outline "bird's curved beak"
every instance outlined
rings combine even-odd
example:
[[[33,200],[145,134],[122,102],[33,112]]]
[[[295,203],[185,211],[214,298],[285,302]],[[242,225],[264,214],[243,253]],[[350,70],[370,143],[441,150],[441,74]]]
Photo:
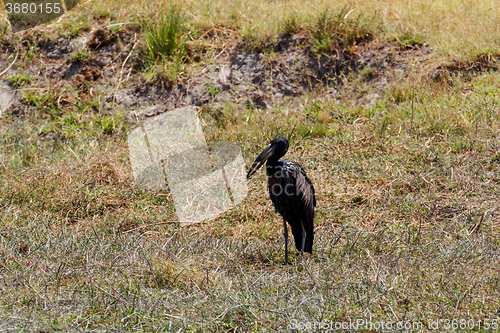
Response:
[[[249,179],[274,153],[274,146],[270,145],[269,145],[262,151],[253,163],[250,168],[247,175],[247,179]]]

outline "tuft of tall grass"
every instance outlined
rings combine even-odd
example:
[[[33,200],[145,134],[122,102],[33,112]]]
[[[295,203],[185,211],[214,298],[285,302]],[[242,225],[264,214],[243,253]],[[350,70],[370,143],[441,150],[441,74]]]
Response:
[[[324,9],[310,27],[310,31],[313,42],[313,49],[320,53],[329,53],[335,46],[342,46],[346,48],[354,45],[361,40],[369,38],[373,33],[361,14],[353,18],[350,17],[354,10],[348,10],[348,7],[343,7],[337,14],[333,14],[329,8]]]
[[[183,36],[184,29],[183,16],[179,7],[172,5],[163,13],[159,13],[157,17],[149,17],[148,19],[144,19],[141,23],[144,34],[144,39],[146,43],[149,58],[154,61],[159,60],[170,60],[181,57],[185,52],[185,42]]]
[[[291,34],[294,33],[300,29],[299,17],[296,11],[292,11],[282,20],[281,25],[283,32],[287,34]]]

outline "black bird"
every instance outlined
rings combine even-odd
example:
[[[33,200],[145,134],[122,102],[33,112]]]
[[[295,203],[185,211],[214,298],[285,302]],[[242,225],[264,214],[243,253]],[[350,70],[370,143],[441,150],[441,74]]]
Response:
[[[313,231],[314,208],[316,204],[314,187],[303,169],[298,163],[284,159],[279,160],[287,153],[289,145],[288,140],[283,137],[277,137],[271,141],[270,145],[263,150],[252,165],[247,175],[248,180],[267,160],[266,169],[268,180],[268,186],[271,199],[275,208],[283,217],[285,245],[285,263],[288,264],[288,231],[286,221],[290,224],[295,241],[296,248],[300,251],[302,256],[304,251],[312,254],[312,248],[314,236]]]

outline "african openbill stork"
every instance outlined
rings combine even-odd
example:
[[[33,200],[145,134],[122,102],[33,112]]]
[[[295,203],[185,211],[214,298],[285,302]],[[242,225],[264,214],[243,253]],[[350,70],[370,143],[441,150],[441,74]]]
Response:
[[[304,251],[312,254],[312,248],[314,236],[313,220],[316,203],[314,187],[302,167],[298,163],[284,159],[279,160],[287,153],[289,145],[288,140],[283,137],[277,137],[263,150],[252,165],[247,175],[248,180],[267,160],[266,169],[268,180],[268,186],[271,199],[276,210],[281,214],[283,218],[285,245],[285,264],[288,264],[288,231],[286,221],[290,224],[295,241],[296,248],[300,251],[302,256]]]

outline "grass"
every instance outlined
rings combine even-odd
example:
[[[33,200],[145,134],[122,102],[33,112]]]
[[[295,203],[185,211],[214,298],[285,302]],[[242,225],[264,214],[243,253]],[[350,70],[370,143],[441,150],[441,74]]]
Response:
[[[1,60],[10,59],[19,51],[19,61],[5,77],[20,92],[15,106],[0,117],[0,328],[21,331],[298,331],[316,323],[344,323],[359,319],[407,325],[405,331],[430,331],[437,320],[474,320],[472,331],[481,331],[477,325],[499,319],[499,264],[500,238],[498,200],[500,193],[500,80],[496,34],[499,7],[452,0],[445,3],[373,0],[369,6],[362,0],[327,8],[327,2],[316,1],[306,8],[298,2],[220,2],[164,3],[156,16],[153,2],[86,3],[49,28],[46,33],[31,32],[15,37],[8,34],[0,36]],[[285,267],[282,221],[269,202],[263,171],[250,180],[247,200],[210,222],[179,228],[170,190],[145,191],[135,188],[127,148],[127,134],[150,103],[170,106],[168,96],[184,93],[200,79],[211,83],[205,91],[208,97],[199,114],[207,142],[228,141],[240,145],[246,162],[250,164],[271,138],[284,134],[291,142],[287,158],[303,164],[317,192],[314,252],[302,261],[294,249],[290,253],[291,265]],[[363,37],[384,48],[389,43],[397,51],[388,54],[398,66],[397,54],[418,51],[424,43],[435,52],[430,60],[412,65],[406,77],[386,67],[387,86],[377,81],[384,68],[375,64],[340,74],[338,84],[306,90],[298,95],[279,99],[272,90],[260,92],[276,102],[262,110],[247,102],[259,85],[243,92],[233,81],[228,89],[209,81],[211,69],[232,55],[246,37],[252,45],[272,44],[283,31],[305,37],[300,47],[312,50],[311,59],[336,58],[336,50],[347,51],[353,57],[364,55]],[[127,22],[115,33],[119,49],[115,53],[74,51],[61,60],[47,60],[39,44],[63,34],[74,17],[80,28],[66,36],[72,43],[93,33],[87,27]],[[87,65],[102,62],[102,77],[82,87],[73,87],[68,80],[51,79],[55,72],[64,72],[79,58]],[[264,63],[276,66],[285,53],[262,48]],[[367,104],[363,98],[375,92],[380,97]],[[238,97],[223,103],[218,98],[226,94]],[[147,67],[137,65],[147,53]],[[154,96],[152,89],[166,90]]]
[[[499,41],[495,33],[499,18],[499,8],[485,1],[479,3],[456,0],[439,3],[428,1],[421,2],[405,1],[396,2],[385,0],[368,1],[364,0],[350,1],[342,1],[332,7],[331,2],[321,0],[312,2],[310,8],[305,8],[300,1],[293,0],[282,3],[264,1],[255,1],[249,2],[238,1],[228,4],[218,1],[208,3],[197,1],[181,4],[181,11],[187,14],[185,18],[187,22],[192,22],[193,26],[203,27],[222,24],[228,24],[237,29],[248,27],[257,36],[263,34],[269,36],[281,31],[287,31],[286,25],[281,25],[282,18],[296,15],[299,26],[306,26],[313,23],[321,17],[323,9],[330,8],[330,12],[334,15],[344,8],[348,11],[354,10],[347,18],[364,17],[370,18],[375,15],[380,20],[382,33],[376,36],[390,35],[404,41],[405,35],[418,33],[418,40],[423,39],[440,52],[440,56],[464,59],[484,51],[485,46],[493,47],[498,50]],[[129,22],[138,17],[148,17],[149,13],[147,8],[154,8],[159,5],[152,1],[136,2],[128,0],[116,4],[111,2],[103,4],[90,3],[74,9],[67,15],[68,20],[61,23],[74,21],[78,22],[74,35],[81,29],[87,29],[88,23],[79,15],[89,11],[95,13],[96,18],[101,17],[103,12],[111,13],[110,17],[119,22]],[[169,20],[158,15],[151,23]],[[163,2],[161,12],[167,13],[168,4]]]
[[[95,329],[146,330],[233,330],[239,328],[248,330],[283,329],[293,326],[294,321],[341,322],[353,318],[365,318],[364,312],[371,311],[373,319],[428,324],[433,320],[460,316],[476,320],[494,318],[498,303],[496,270],[499,241],[497,200],[500,190],[498,183],[498,118],[496,94],[491,88],[500,78],[497,74],[484,74],[470,81],[460,83],[432,98],[425,87],[415,92],[413,123],[408,109],[411,101],[395,103],[388,97],[385,114],[347,105],[330,105],[327,101],[310,103],[300,114],[292,106],[288,116],[275,112],[231,109],[233,127],[207,127],[208,139],[233,140],[242,146],[249,161],[269,138],[282,132],[291,139],[290,158],[304,164],[318,191],[315,252],[302,263],[292,254],[294,264],[285,268],[280,219],[273,211],[265,192],[262,173],[251,183],[247,201],[211,223],[183,229],[169,222],[175,219],[168,193],[134,191],[123,136],[97,136],[89,141],[78,140],[81,135],[45,143],[35,137],[29,121],[4,132],[2,169],[2,264],[5,272],[2,302],[4,322],[28,329],[86,330]],[[327,124],[325,133],[304,133],[298,125],[304,122]],[[474,87],[475,96],[462,97],[461,89]],[[201,117],[211,119],[209,109]],[[243,119],[250,119],[242,132]]]
[[[352,12],[352,10],[348,11],[348,7],[344,7],[337,13],[333,14],[327,9],[323,10],[312,26],[312,35],[314,50],[321,53],[330,53],[336,44],[340,43],[343,47],[348,48],[353,46],[358,42],[362,41],[371,37],[370,29],[363,19],[360,15],[352,20],[349,16]]]
[[[90,59],[91,55],[90,52],[86,51],[78,51],[74,53],[73,53],[71,58],[73,62],[82,61],[86,61],[86,60]]]
[[[298,31],[300,27],[298,20],[297,13],[293,11],[292,11],[283,19],[282,24],[282,29],[284,33],[291,34]]]
[[[33,82],[33,78],[30,77],[24,74],[17,74],[13,76],[5,79],[5,80],[9,82],[14,86],[17,87],[21,87],[32,82]]]
[[[183,47],[183,18],[179,8],[172,6],[167,9],[165,13],[159,13],[157,19],[151,16],[144,20],[143,27],[145,40],[149,54],[149,56],[152,60],[165,59],[171,59],[182,56],[184,52]]]

